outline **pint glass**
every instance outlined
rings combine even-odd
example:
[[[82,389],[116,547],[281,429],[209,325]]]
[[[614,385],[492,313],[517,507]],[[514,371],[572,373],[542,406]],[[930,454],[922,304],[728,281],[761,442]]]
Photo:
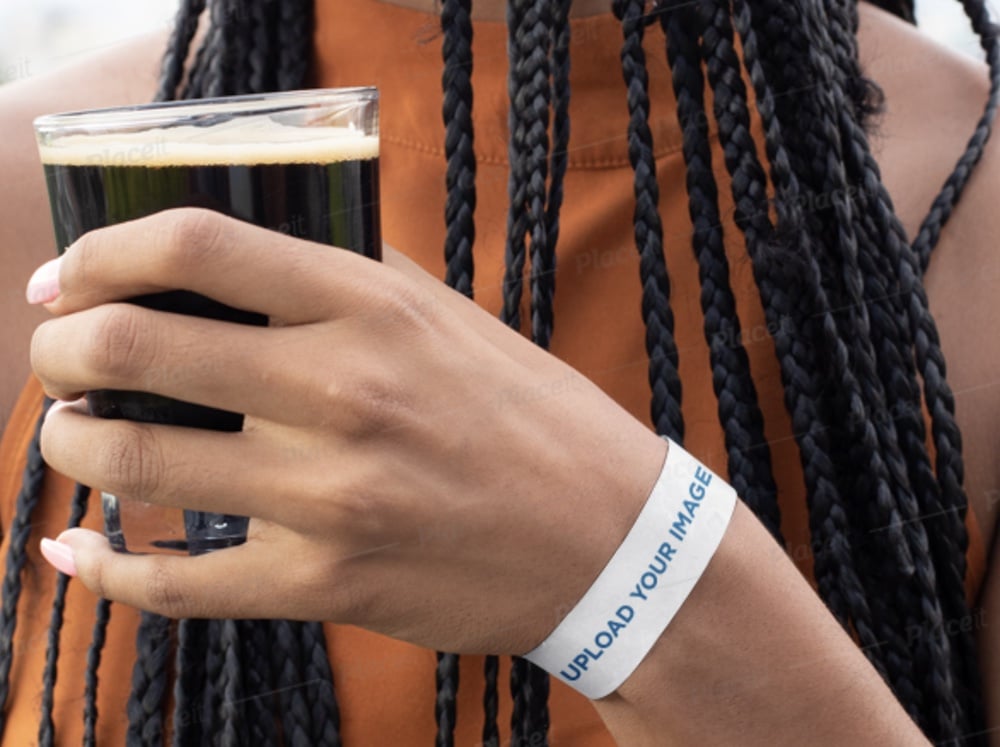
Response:
[[[378,163],[378,97],[374,88],[354,88],[246,96],[48,115],[35,120],[36,135],[49,193],[58,252],[89,231],[176,207],[204,207],[275,231],[361,253],[377,261],[381,258]],[[196,554],[244,542],[248,520],[243,517],[165,509],[143,502],[141,495],[118,498],[105,492],[102,496],[106,533],[116,550],[144,551],[172,550]],[[146,393],[103,390],[87,393],[90,411],[95,416],[227,431],[240,431],[244,416]],[[180,289],[130,299],[145,307],[239,323],[265,325],[268,319],[251,311],[235,309]]]

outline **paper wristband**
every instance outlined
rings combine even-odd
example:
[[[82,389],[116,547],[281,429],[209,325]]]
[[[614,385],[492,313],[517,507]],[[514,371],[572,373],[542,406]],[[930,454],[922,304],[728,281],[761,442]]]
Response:
[[[625,539],[591,587],[547,639],[524,657],[591,699],[602,698],[617,689],[640,664],[689,595],[717,549],[734,511],[737,496],[732,488],[671,440],[666,461],[648,500]]]

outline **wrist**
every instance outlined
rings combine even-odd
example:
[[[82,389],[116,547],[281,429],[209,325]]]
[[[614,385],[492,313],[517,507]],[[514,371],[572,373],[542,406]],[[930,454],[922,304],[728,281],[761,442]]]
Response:
[[[632,675],[610,696],[593,702],[618,743],[642,747],[670,743],[769,745],[775,742],[854,744],[922,744],[926,741],[856,646],[828,612],[780,548],[743,504],[738,503],[728,530],[706,571],[679,613]]]
[[[591,699],[604,697],[618,688],[640,664],[687,599],[715,552],[731,519],[737,496],[731,487],[677,444],[669,441],[669,450],[656,480],[638,516],[625,537],[593,583],[555,629],[540,645],[524,657]]]

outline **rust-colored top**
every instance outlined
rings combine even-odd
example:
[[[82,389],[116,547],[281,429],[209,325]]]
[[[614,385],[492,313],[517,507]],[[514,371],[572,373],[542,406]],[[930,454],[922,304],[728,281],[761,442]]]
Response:
[[[627,109],[619,59],[621,33],[616,20],[607,15],[573,21],[571,140],[559,250],[553,352],[592,379],[634,415],[648,423],[650,395],[640,307],[639,267],[632,232],[633,195],[626,139]],[[379,85],[382,95],[382,194],[384,237],[436,276],[444,277],[444,171],[440,33],[434,16],[368,0],[318,2],[316,83],[321,86]],[[692,252],[681,145],[661,33],[652,28],[645,43],[651,79],[652,121],[681,370],[687,448],[717,472],[726,474],[726,461],[699,301],[698,269]],[[349,627],[327,626],[346,745],[424,745],[433,742],[435,653]],[[506,28],[502,23],[475,24],[473,87],[478,189],[475,293],[477,301],[497,315],[500,310],[506,216],[507,155]],[[789,552],[808,577],[811,569],[803,484],[796,446],[783,404],[778,365],[744,248],[731,219],[731,204],[723,203],[731,277],[772,452]],[[38,554],[38,539],[58,534],[67,521],[71,483],[50,473],[32,530],[16,635],[6,744],[26,745],[36,740],[47,633],[56,574]],[[62,636],[55,719],[59,744],[80,745],[84,669],[96,600],[78,584],[71,584]],[[138,614],[116,604],[100,671],[98,744],[122,744]],[[0,446],[0,520],[9,528],[28,444],[41,403],[41,389],[32,381],[22,396]],[[594,747],[614,744],[589,702],[558,682],[552,682],[552,744]],[[470,747],[482,741],[482,656],[462,658],[456,744]],[[969,591],[977,590],[986,564],[977,528],[971,527]],[[501,676],[501,727],[510,720],[505,661]],[[96,500],[84,524],[99,529],[100,503]],[[718,146],[713,141],[721,183],[726,186]]]

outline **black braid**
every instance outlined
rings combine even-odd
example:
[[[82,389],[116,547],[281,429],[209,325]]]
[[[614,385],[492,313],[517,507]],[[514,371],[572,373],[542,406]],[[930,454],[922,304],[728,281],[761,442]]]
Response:
[[[948,528],[937,534],[940,539],[953,542],[961,551],[948,557],[947,563],[955,565],[952,576],[965,577],[965,551],[968,541],[964,523],[967,501],[962,484],[964,471],[961,452],[961,437],[954,419],[954,399],[945,379],[945,367],[935,324],[929,313],[926,294],[920,280],[916,256],[906,247],[902,230],[894,216],[887,196],[876,204],[874,216],[884,235],[892,236],[894,231],[900,259],[896,271],[900,281],[901,296],[905,301],[916,354],[917,366],[924,383],[924,397],[931,415],[933,437],[937,454],[936,473],[941,489],[942,511],[926,515],[942,520]],[[959,583],[947,592],[958,597],[958,606],[965,608],[963,587]],[[941,628],[928,628],[929,635],[942,636]],[[972,637],[968,635],[963,645],[969,647],[975,646]]]
[[[917,276],[917,257],[903,244],[904,262],[908,269],[901,272],[902,286],[919,288],[909,300],[909,312],[916,345],[918,370],[924,383],[924,399],[931,412],[932,434],[936,452],[935,471],[940,487],[940,501],[929,502],[924,517],[940,520],[941,526],[930,534],[935,539],[934,558],[942,580],[940,586],[948,621],[970,619],[970,608],[965,595],[964,584],[967,569],[966,554],[969,541],[965,521],[968,510],[968,500],[963,486],[964,470],[961,435],[954,418],[954,398],[945,377],[945,365],[936,328],[928,308],[926,295]],[[964,675],[959,679],[965,693],[970,730],[975,731],[976,725],[984,722],[975,634],[964,629],[952,639]],[[916,440],[924,434],[922,421],[919,429],[914,429],[911,438],[914,449],[925,442]],[[934,635],[941,635],[941,630],[933,630]]]
[[[498,725],[499,696],[498,691],[499,657],[495,656],[486,656],[484,663],[484,669],[485,685],[483,702],[485,716],[482,737],[483,747],[500,747],[500,739]]]
[[[438,652],[435,676],[437,694],[435,700],[435,719],[437,726],[436,747],[454,747],[454,733],[456,725],[456,702],[459,684],[459,659],[458,655]]]
[[[569,2],[563,1],[552,4],[545,0],[537,0],[526,16],[522,44],[531,51],[525,59],[525,69],[517,72],[522,84],[520,91],[530,112],[536,113],[527,127],[525,147],[529,155],[526,194],[531,245],[532,340],[540,347],[548,351],[554,328],[554,300],[556,281],[556,247],[565,173],[568,161],[570,84],[570,56]],[[548,673],[529,662],[525,670],[520,695],[524,702],[524,733],[530,744],[547,745],[550,719],[548,705],[550,686]],[[555,142],[549,143],[549,110],[553,107],[552,125]],[[546,192],[547,176],[551,181]],[[550,159],[553,170],[549,175]]]
[[[747,6],[741,2],[737,17],[744,46],[744,55],[757,95],[758,105],[766,128],[768,153],[772,166],[772,178],[778,186],[780,219],[784,223],[806,221],[822,234],[822,217],[813,209],[805,220],[799,215],[803,207],[814,205],[805,199],[799,189],[797,179],[788,167],[793,162],[807,164],[808,160],[795,151],[789,153],[783,144],[791,138],[784,138],[777,115],[776,98],[766,82],[763,72],[756,32],[751,23]],[[870,603],[876,611],[875,618],[883,623],[878,633],[882,641],[881,646],[866,646],[865,651],[880,671],[892,673],[890,677],[904,702],[919,703],[919,694],[913,684],[911,658],[900,633],[903,628],[896,616],[894,608],[886,603],[885,594],[878,590],[869,594]],[[823,147],[821,142],[815,138],[802,140],[815,150]],[[851,416],[853,429],[866,416],[861,412]],[[872,543],[866,529],[860,543],[862,550]],[[872,574],[859,572],[871,588]],[[855,106],[855,114],[860,118],[866,109],[862,106]],[[862,263],[871,255],[867,248],[861,255]],[[895,568],[899,565],[888,558],[884,562]],[[812,117],[823,116],[810,107]],[[848,192],[839,193],[843,199],[847,199]],[[794,218],[787,217],[789,209],[794,213]],[[832,256],[836,249],[824,250]],[[778,44],[772,40],[768,45],[772,47]],[[894,585],[886,584],[887,588],[894,590]],[[872,314],[880,313],[876,306]],[[805,125],[796,129],[809,129]],[[879,525],[876,520],[870,525]]]
[[[236,17],[229,9],[230,0],[216,0],[208,6],[214,31],[211,38],[213,53],[205,58],[206,75],[204,84],[204,95],[211,98],[223,96],[228,92],[236,93],[239,89],[235,71],[237,63],[235,56],[236,49],[235,34],[229,33],[232,22]],[[231,81],[233,86],[229,88]]]
[[[205,687],[205,656],[208,624],[206,620],[189,619],[179,621],[177,629],[176,674],[174,691],[173,746],[178,747],[204,743],[204,721],[203,702]]]
[[[501,314],[502,321],[519,332],[521,325],[521,305],[526,257],[526,233],[528,229],[528,217],[526,207],[527,183],[527,168],[523,145],[526,139],[526,125],[523,112],[525,97],[520,93],[523,82],[520,77],[526,64],[525,60],[530,52],[522,47],[527,16],[532,0],[511,0],[507,5],[508,45],[509,55],[508,91],[510,99],[508,121],[510,136],[508,147],[510,172],[508,185],[509,205],[505,254],[505,271],[503,287],[503,306]]]
[[[782,374],[786,401],[800,453],[810,507],[810,524],[815,548],[815,576],[821,592],[836,617],[845,625],[850,618],[864,647],[879,643],[872,626],[872,617],[862,586],[850,560],[852,533],[838,484],[840,477],[831,456],[828,417],[821,394],[824,389],[815,346],[820,334],[816,318],[815,269],[806,264],[807,243],[803,243],[802,227],[785,208],[796,205],[795,200],[779,200],[776,207],[779,221],[777,229],[770,219],[765,177],[750,130],[745,88],[738,72],[725,71],[722,58],[709,54],[708,71],[714,95],[714,107],[727,168],[731,176],[736,224],[743,232],[768,323],[774,331],[774,342]],[[797,186],[790,169],[788,174],[774,173],[775,189],[787,188],[793,195]],[[774,146],[772,138],[780,135],[776,122],[765,121],[769,149]],[[736,2],[737,20],[749,21],[749,9],[746,2]],[[744,35],[744,47],[757,43]],[[724,74],[728,85],[720,85]]]
[[[45,666],[43,677],[44,686],[41,709],[42,713],[39,732],[39,745],[52,745],[55,740],[55,731],[52,715],[60,645],[60,637],[64,616],[66,594],[70,579],[66,574],[59,573],[49,626]],[[77,484],[74,489],[74,493],[71,504],[71,512],[66,528],[75,528],[79,526],[87,510],[91,491],[89,487]]]
[[[245,699],[243,689],[243,675],[241,659],[242,648],[239,623],[233,620],[216,621],[219,631],[219,645],[223,658],[220,683],[217,690],[221,698],[219,716],[221,721],[220,728],[212,730],[218,743],[222,747],[240,747],[248,742],[247,720],[244,716]]]
[[[313,732],[311,737],[312,743],[338,747],[341,743],[339,710],[335,696],[333,675],[329,660],[325,634],[322,623],[314,622],[298,623],[303,657],[303,669],[307,685],[305,694],[312,716]]]
[[[129,721],[126,742],[131,747],[163,745],[163,715],[168,692],[168,670],[171,651],[171,622],[168,618],[143,611],[136,637],[136,660],[133,668],[131,693],[126,707]]]
[[[520,657],[511,657],[510,692],[513,702],[511,717],[511,730],[510,743],[511,747],[528,743],[529,736],[525,730],[526,721],[525,706],[523,695],[523,688],[527,673],[528,661]]]
[[[906,347],[899,353],[900,363],[893,359],[895,377],[894,390],[907,393],[904,403],[893,408],[904,442],[907,459],[913,466],[920,504],[916,509],[922,525],[929,519],[941,525],[926,533],[934,569],[939,577],[937,593],[945,619],[966,619],[970,613],[964,591],[965,557],[968,541],[964,520],[968,501],[961,487],[960,441],[950,413],[937,412],[946,424],[939,430],[946,436],[941,445],[948,457],[937,466],[942,486],[935,484],[925,446],[925,431],[918,384],[910,357],[913,341],[907,326],[906,299],[918,318],[927,317],[924,323],[929,338],[937,337],[924,303],[923,312],[913,307],[913,300],[925,294],[922,289],[904,287],[901,292],[894,289],[891,295],[898,320],[899,338],[906,341]],[[981,731],[983,724],[974,636],[968,633],[950,638],[930,620],[917,614],[915,624],[921,623],[928,629],[923,637],[933,657],[925,666],[931,687],[944,688],[949,669],[956,674],[946,702],[955,715],[939,715],[936,722],[924,716],[925,730],[939,738],[949,738],[948,722],[953,721],[950,733],[955,736]],[[893,210],[866,141],[845,121],[852,149],[846,162],[865,172],[865,183],[872,186],[861,193],[867,215],[888,217]],[[919,285],[913,272],[915,257],[906,245],[904,233],[897,219],[882,227],[889,232],[880,239],[888,255],[884,276],[909,278],[909,285]],[[837,45],[846,58],[839,68],[859,75],[856,43],[846,38]],[[845,36],[844,23],[824,24],[832,33]],[[946,385],[942,380],[943,400],[951,399]],[[938,709],[942,708],[939,697],[930,696]],[[910,268],[896,269],[904,261]],[[962,705],[952,702],[956,696]]]
[[[274,90],[277,86],[277,71],[272,62],[273,49],[279,43],[275,36],[275,32],[279,25],[278,17],[282,3],[278,0],[262,0],[257,3],[250,3],[247,8],[252,36],[252,41],[247,52],[247,61],[250,69],[248,85],[249,91],[253,92]]]
[[[683,442],[684,424],[680,407],[681,383],[678,371],[678,355],[673,335],[674,320],[670,305],[670,286],[663,253],[661,220],[658,212],[659,190],[656,177],[656,165],[649,123],[648,77],[642,43],[646,23],[643,0],[613,0],[613,10],[623,27],[624,41],[621,58],[627,91],[630,119],[628,131],[629,157],[635,172],[635,238],[640,257],[640,272],[643,289],[642,314],[646,329],[646,345],[649,358],[649,381],[652,391],[651,416],[657,434],[668,436],[678,442]]]
[[[990,84],[988,100],[982,117],[977,124],[975,131],[958,163],[933,203],[930,211],[923,221],[913,245],[913,249],[919,260],[921,272],[926,271],[932,251],[938,242],[942,229],[949,219],[976,166],[981,158],[990,135],[1000,101],[1000,39],[997,27],[991,20],[986,3],[981,0],[961,0],[964,9],[980,39],[990,71]]]
[[[938,503],[935,490],[929,491],[919,506],[915,496],[904,485],[896,489],[894,497],[904,524],[903,528],[916,563],[912,580],[887,578],[887,597],[894,587],[900,600],[896,606],[906,630],[923,622],[934,632],[918,639],[914,659],[915,668],[927,685],[919,720],[926,732],[942,739],[967,733],[952,678],[952,660],[951,645],[943,630],[942,594],[938,589],[937,576],[926,530],[922,521],[922,509]],[[845,18],[836,9],[821,20],[807,8],[805,12],[807,20],[813,18],[814,51],[818,48],[816,41],[823,42],[828,30],[846,32]],[[893,440],[883,442],[883,453],[896,458],[904,478],[908,477],[907,464],[895,440],[895,419],[876,412],[877,417],[886,417],[878,422]],[[885,293],[885,288],[873,282],[868,274],[865,291],[874,310],[881,302],[877,293]],[[841,122],[849,146],[862,141],[863,137],[856,123]],[[890,305],[886,304],[886,312],[881,318],[886,332],[895,326]],[[873,342],[891,349],[881,338],[884,330],[876,328],[870,331]],[[898,254],[898,246],[893,246],[894,238],[899,238],[893,233],[885,244],[894,254]],[[840,88],[837,84],[823,88],[830,93],[836,106],[835,98]],[[854,161],[864,159],[864,147],[858,147]],[[906,403],[912,412],[917,402]],[[886,565],[874,565],[886,573]],[[924,470],[930,466],[923,462]]]
[[[473,285],[474,277],[473,245],[475,241],[476,163],[474,151],[473,96],[471,81],[473,66],[472,52],[473,30],[471,19],[471,0],[444,0],[441,9],[441,24],[443,32],[442,54],[444,62],[442,79],[443,95],[443,116],[446,129],[445,148],[447,162],[446,181],[447,196],[445,208],[446,234],[445,244],[446,284],[470,298],[474,295]],[[436,696],[435,701],[436,744],[440,747],[449,747],[454,744],[454,732],[456,725],[456,704],[459,681],[459,656],[438,651],[435,675]]]
[[[31,533],[32,516],[41,496],[45,470],[45,466],[40,449],[40,435],[41,427],[52,400],[45,398],[27,453],[27,461],[22,480],[22,486],[15,504],[14,518],[7,533],[10,538],[2,590],[2,617],[0,621],[0,740],[6,725],[6,708],[10,684],[10,672],[13,654],[13,643],[17,622],[17,608],[22,589],[21,573],[27,560],[26,546]]]
[[[266,12],[263,19],[257,18],[260,14],[249,11],[250,5],[243,0],[219,0],[223,4],[227,16],[226,20],[228,29],[224,39],[222,60],[228,69],[221,85],[226,94],[247,94],[255,92],[251,82],[254,72],[253,59],[260,60],[263,54],[251,54],[258,30],[254,25],[256,21],[267,22]],[[302,48],[298,44],[295,49]]]
[[[763,430],[763,416],[758,405],[756,388],[752,380],[733,293],[729,283],[729,264],[726,257],[716,182],[712,169],[712,157],[707,128],[708,120],[704,102],[704,83],[695,28],[697,18],[684,8],[659,14],[666,37],[668,55],[682,129],[691,217],[694,228],[693,243],[699,266],[706,337],[709,343],[714,386],[718,401],[719,417],[725,431],[730,480],[738,493],[778,541],[782,543],[776,487],[772,473],[770,451]]]
[[[198,99],[206,97],[208,72],[209,67],[207,63],[211,50],[218,44],[217,39],[222,32],[219,28],[211,25],[206,33],[206,40],[196,53],[190,70],[188,74],[188,80],[181,93],[180,98],[184,100]]]
[[[880,670],[887,673],[899,693],[907,693],[911,698],[917,695],[912,681],[913,675],[910,655],[900,633],[904,628],[895,617],[895,610],[886,603],[886,596],[890,597],[895,590],[891,583],[885,583],[886,595],[880,590],[872,591],[872,574],[862,573],[859,566],[851,575],[863,577],[870,587],[866,590],[870,604],[875,611],[874,619],[878,621],[876,633],[881,646],[867,645],[865,651]],[[865,409],[856,410],[850,417],[848,425],[856,429],[867,417]],[[847,447],[849,451],[854,447],[859,453],[872,454],[873,450],[871,444],[862,450],[856,448],[861,445],[847,439]],[[758,93],[759,100],[765,104],[762,111],[766,123],[768,121],[770,100]],[[846,510],[846,516],[853,517],[866,513],[862,506]],[[898,568],[905,573],[905,566],[900,566],[898,560],[894,563],[890,556],[883,560],[887,567]],[[751,45],[748,50],[745,42],[745,52],[748,62],[754,59],[758,49]],[[815,137],[808,144],[815,151],[825,146],[822,139]],[[888,504],[890,513],[894,508],[891,497],[882,491],[882,505]],[[804,121],[798,125],[800,130],[812,131],[813,126]],[[821,223],[821,216],[812,214],[810,223]],[[885,521],[872,520],[871,526],[886,526]],[[843,413],[845,408],[835,406],[830,410],[835,413]],[[782,163],[772,155],[772,169]],[[897,543],[885,543],[891,548],[897,549],[901,546]],[[809,158],[803,156],[799,160],[804,163],[809,163]],[[863,485],[870,490],[873,484],[869,482]],[[932,579],[924,576],[920,578],[927,583]],[[784,6],[784,11],[789,13],[789,6]],[[851,489],[847,487],[846,494],[851,495]],[[770,131],[768,141],[770,146],[771,140]],[[865,551],[863,545],[859,551]],[[844,284],[839,289],[842,293]],[[816,576],[820,578],[819,569]],[[779,212],[782,205],[779,201]],[[820,129],[817,124],[814,129]],[[872,544],[868,538],[868,545]],[[860,566],[867,566],[863,562]],[[849,557],[844,560],[853,560]],[[828,275],[827,282],[831,280]],[[780,179],[775,178],[780,184]],[[748,25],[744,21],[743,26]],[[838,394],[842,391],[838,388]],[[855,560],[855,566],[859,565]],[[833,590],[839,594],[839,590]]]
[[[857,71],[858,74],[851,74],[845,83],[847,91],[853,102],[856,121],[867,131],[873,123],[875,116],[884,112],[885,97],[881,88],[873,81]],[[849,43],[856,48],[857,36],[860,26],[860,14],[857,0],[824,0],[828,6],[832,3],[837,6],[836,12],[841,19],[846,19],[846,26],[849,31]]]
[[[206,4],[205,0],[182,0],[168,46],[162,62],[162,70],[158,89],[155,98],[156,102],[173,100],[184,74],[185,65],[195,33]]]
[[[554,41],[560,45],[555,82],[558,106],[564,111],[568,106],[569,38],[568,21],[558,9],[561,26],[557,29],[549,3],[544,0],[514,0],[508,4],[509,47],[511,55],[508,84],[510,99],[509,187],[510,203],[506,252],[503,321],[519,331],[521,324],[520,307],[523,285],[523,271],[527,253],[526,236],[531,237],[532,339],[547,350],[553,330],[553,302],[555,283],[555,241],[548,233],[549,224],[558,228],[566,145],[568,141],[568,124],[561,120],[556,124],[563,153],[555,158],[556,169],[551,187],[555,202],[551,203],[547,185],[551,150],[548,130],[554,92],[550,73]],[[533,738],[537,744],[547,744],[549,682],[546,673],[523,659],[515,658],[511,678],[511,691],[514,702],[512,721],[512,743],[519,738]]]
[[[938,577],[938,594],[945,619],[967,619],[970,613],[964,590],[968,539],[964,521],[967,499],[959,484],[953,484],[946,490],[941,489],[931,469],[925,441],[926,433],[920,398],[920,390],[910,353],[913,343],[908,324],[906,300],[912,291],[895,288],[887,296],[891,302],[885,326],[892,324],[891,333],[904,345],[898,352],[889,346],[885,378],[891,380],[890,391],[900,394],[900,401],[892,407],[907,461],[911,468],[919,504],[917,511],[925,525],[928,520],[941,524],[927,533],[931,555]],[[968,633],[940,641],[944,632],[931,627],[925,636],[943,666],[951,667],[958,675],[953,685],[961,704],[958,728],[962,734],[980,731],[984,725],[979,690],[977,657],[974,637]],[[867,143],[849,121],[844,121],[849,143],[847,166],[863,173],[857,180],[871,187],[860,191],[866,216],[890,213],[892,209]],[[910,252],[897,219],[887,237],[878,239],[887,251],[880,275],[892,279],[901,276],[896,268]],[[836,23],[826,25],[837,40],[842,59],[838,69],[859,76],[856,41],[849,36],[841,15],[831,14]],[[879,234],[873,220],[871,233]],[[952,650],[951,661],[947,661],[948,647]],[[948,469],[941,469],[941,475],[947,477]],[[869,296],[882,290],[875,287]]]
[[[242,662],[244,677],[243,689],[247,700],[244,714],[249,734],[249,744],[267,746],[278,745],[278,732],[275,718],[276,706],[272,684],[272,670],[269,653],[271,646],[269,639],[270,626],[267,620],[246,620],[240,622],[243,651]]]
[[[238,728],[235,723],[239,718],[237,711],[242,705],[242,696],[239,692],[242,676],[237,654],[240,648],[235,632],[229,627],[233,621],[212,619],[207,621],[205,632],[205,645],[203,655],[205,659],[204,674],[201,691],[201,718],[204,724],[203,731],[215,741],[229,745],[234,744],[239,737]]]
[[[546,209],[546,234],[554,256],[560,230],[559,217],[564,195],[563,185],[568,162],[568,151],[570,135],[569,109],[571,92],[570,83],[570,43],[571,39],[569,17],[571,0],[557,0],[553,5],[552,34],[552,54],[551,61],[553,116],[552,123],[552,142],[550,168],[550,185]]]
[[[312,725],[311,710],[304,691],[308,686],[302,666],[302,657],[301,642],[292,622],[277,620],[271,623],[271,636],[273,643],[271,650],[271,665],[274,676],[274,686],[278,693],[279,709],[282,719],[284,744],[294,747],[308,747],[311,743]]]
[[[200,684],[200,715],[204,735],[211,735],[212,739],[221,739],[224,727],[223,708],[223,699],[225,655],[222,645],[221,625],[223,620],[211,619],[206,621],[203,656],[205,661],[203,680]]]
[[[845,149],[836,157],[843,160],[852,184],[857,183],[858,216],[853,230],[865,249],[858,254],[871,321],[871,341],[878,354],[878,375],[888,396],[888,414],[876,415],[883,451],[893,468],[893,479],[904,487],[909,479],[913,490],[897,489],[892,497],[902,517],[938,516],[936,492],[930,480],[915,378],[907,375],[912,348],[907,328],[911,316],[921,320],[928,342],[937,336],[927,321],[923,288],[915,288],[913,270],[897,267],[907,253],[902,233],[869,151],[861,123],[850,117],[851,106],[818,107],[798,96],[794,107],[787,101],[775,108],[794,134],[782,139],[795,153],[789,158],[815,179],[830,171],[829,165],[811,163],[820,126],[810,124],[808,116],[819,122],[817,109],[840,112],[838,125]],[[950,457],[938,474],[958,488],[945,504],[944,521],[953,523],[945,531],[928,533],[915,521],[907,521],[903,530],[915,564],[912,581],[903,583],[884,573],[894,544],[869,533],[880,524],[865,516],[864,506],[853,505],[851,513],[863,534],[856,565],[866,569],[865,580],[884,641],[875,656],[884,658],[890,681],[906,707],[930,732],[944,736],[965,729],[952,694],[963,689],[949,684],[949,659],[975,663],[968,651],[972,641],[957,643],[961,650],[952,655],[939,624],[942,611],[952,620],[952,610],[964,608],[961,579],[964,574],[965,526],[960,526],[966,500],[960,492],[960,456],[947,428],[945,448]],[[803,60],[822,79],[818,87],[836,97],[858,89],[855,41],[846,42],[855,29],[855,10],[840,3],[827,3],[827,15],[820,20],[813,4],[797,19],[795,3],[782,3],[771,13],[762,13],[759,26],[768,36],[770,79],[790,86],[797,80],[801,86]],[[766,125],[769,100],[761,94],[751,61],[759,51],[744,39],[744,50]],[[919,637],[915,656],[901,639],[912,623],[928,633]],[[826,72],[816,50],[829,47],[837,62]],[[933,706],[930,712],[922,704],[923,697],[913,692],[914,674]],[[948,397],[939,385],[935,392],[946,411]],[[975,690],[975,674],[957,678]],[[975,722],[974,698],[964,706]],[[796,78],[781,79],[782,71],[795,70]],[[936,344],[926,344],[927,356],[935,356]],[[886,601],[895,595],[901,600],[890,606]],[[900,443],[891,444],[894,428]],[[842,194],[843,200],[852,199],[853,191]],[[812,220],[821,222],[827,216],[813,215]],[[943,572],[946,583],[934,578]],[[750,22],[741,23],[741,34]]]
[[[548,169],[551,146],[548,134],[551,104],[550,61],[552,38],[552,18],[548,0],[534,0],[526,9],[522,24],[517,33],[519,47],[526,52],[515,74],[520,84],[514,105],[518,110],[518,117],[524,128],[521,155],[525,160],[525,206],[528,217],[528,233],[530,237],[532,333],[533,340],[544,349],[548,349],[553,329],[553,300],[555,289],[555,247],[551,244],[547,231],[548,223],[546,210]]]
[[[550,717],[548,705],[548,700],[550,692],[550,680],[548,674],[539,667],[527,661],[527,665],[521,689],[521,696],[524,702],[524,714],[523,733],[527,743],[542,746],[548,745],[548,731],[550,727]]]
[[[909,650],[896,634],[926,620],[933,628],[942,617],[934,568],[929,558],[927,534],[919,520],[919,509],[911,489],[906,463],[900,451],[895,426],[886,405],[885,393],[875,369],[873,343],[878,343],[882,332],[871,329],[864,297],[876,286],[871,277],[861,280],[852,201],[834,198],[832,210],[818,211],[816,218],[823,227],[819,236],[828,238],[824,257],[838,257],[841,274],[833,282],[840,281],[846,312],[838,315],[846,343],[837,343],[837,351],[852,343],[850,353],[862,387],[840,387],[838,393],[864,404],[835,406],[833,412],[852,412],[846,423],[837,423],[844,431],[846,465],[869,464],[867,469],[858,470],[851,513],[856,522],[868,512],[867,526],[886,530],[888,542],[863,546],[854,562],[858,568],[873,567],[880,571],[863,576],[879,622],[877,631],[884,640],[882,647],[868,652],[872,658],[882,658],[890,682],[899,693],[912,693],[915,673],[934,686],[920,709],[918,698],[910,706],[928,719],[927,703],[933,703],[939,727],[931,728],[931,733],[949,734],[959,728],[950,677],[948,641],[941,636],[929,646],[918,640],[917,655],[908,663]],[[832,74],[831,61],[824,55],[825,28],[831,21],[814,22],[805,53],[817,81],[816,105],[810,113],[814,126],[804,123],[804,129],[814,133],[811,143],[816,184],[820,194],[848,195],[836,118],[838,112],[849,111],[840,83]],[[802,10],[803,28],[808,29],[813,13],[809,7]],[[895,595],[896,605],[887,603]]]
[[[472,250],[475,238],[474,214],[476,205],[474,138],[472,115],[473,95],[471,82],[472,68],[472,45],[471,0],[445,0],[442,6],[443,52],[444,62],[443,85],[444,93],[443,114],[446,127],[445,149],[447,161],[447,197],[445,209],[447,232],[445,244],[446,283],[467,296],[473,297],[474,262]]]
[[[305,84],[311,60],[314,17],[314,5],[312,0],[282,0],[278,3],[280,10],[280,18],[278,26],[278,49],[277,90],[293,90],[301,87]]]
[[[92,640],[88,650],[85,674],[84,718],[84,734],[83,743],[85,747],[96,747],[96,728],[98,713],[96,702],[97,696],[98,672],[106,639],[106,634],[111,615],[111,602],[106,599],[100,599],[96,605],[95,618],[92,634]]]

